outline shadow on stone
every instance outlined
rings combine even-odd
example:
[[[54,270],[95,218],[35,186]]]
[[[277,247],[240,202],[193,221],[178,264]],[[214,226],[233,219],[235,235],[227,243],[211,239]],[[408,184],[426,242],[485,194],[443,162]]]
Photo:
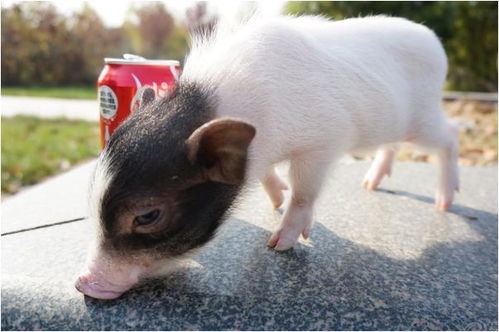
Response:
[[[86,298],[85,303],[91,327],[97,329],[192,329],[209,330],[232,329],[255,330],[272,329],[276,330],[415,329],[497,329],[497,223],[492,223],[498,216],[457,205],[451,213],[477,216],[476,220],[463,219],[484,236],[485,241],[438,244],[429,248],[417,260],[399,260],[390,258],[371,249],[339,237],[318,221],[314,226],[312,246],[300,244],[285,253],[278,253],[265,246],[270,232],[242,220],[231,220],[216,238],[195,259],[202,267],[178,272],[162,279],[153,281],[127,293],[118,301],[106,302]],[[427,202],[433,201],[426,197],[403,192],[396,193]]]
[[[447,214],[433,209],[433,198],[412,192],[426,192],[426,179],[433,175],[433,166],[407,164],[398,170],[400,182],[391,184],[397,188],[407,188],[411,192],[380,189],[374,193],[364,192],[357,183],[369,164],[348,165],[344,176],[332,178],[323,195],[310,243],[300,243],[287,252],[279,253],[267,247],[274,219],[267,209],[269,200],[260,192],[248,196],[238,218],[230,218],[215,238],[194,257],[198,265],[187,267],[166,277],[145,283],[114,301],[101,301],[84,297],[74,290],[72,272],[84,259],[83,249],[85,240],[83,224],[76,223],[41,229],[2,237],[2,248],[7,248],[2,265],[11,267],[2,276],[2,330],[225,330],[449,330],[497,330],[497,214],[461,205],[454,205]],[[496,185],[492,186],[497,169],[463,169],[465,184],[473,189],[462,194],[462,202],[496,211]],[[484,194],[491,195],[491,201],[483,202]],[[476,188],[475,183],[487,184]]]

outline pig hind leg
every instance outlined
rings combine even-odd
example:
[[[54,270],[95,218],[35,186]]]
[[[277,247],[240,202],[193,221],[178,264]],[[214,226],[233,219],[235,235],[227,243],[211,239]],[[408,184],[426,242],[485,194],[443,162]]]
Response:
[[[377,150],[375,158],[364,178],[362,183],[363,187],[369,190],[375,190],[378,186],[385,175],[390,176],[391,174],[393,161],[398,150],[398,144],[392,144],[390,145],[385,145],[381,147]]]
[[[456,124],[451,121],[444,118],[442,110],[442,116],[436,125],[427,125],[412,142],[424,148],[430,149],[436,152],[439,174],[438,186],[436,191],[435,202],[436,207],[440,210],[445,211],[451,206],[454,195],[454,191],[459,191],[459,180],[457,160],[458,160],[458,128]]]
[[[290,164],[289,175],[292,194],[291,201],[285,213],[279,229],[270,237],[268,245],[279,251],[287,250],[295,244],[301,234],[304,238],[308,238],[312,224],[313,210],[313,206],[319,192],[330,163],[330,159],[318,153],[306,153],[291,159]]]
[[[282,181],[276,173],[273,166],[265,175],[261,181],[265,190],[267,193],[275,209],[279,208],[282,204],[284,200],[283,190],[288,190],[288,187],[284,181]]]

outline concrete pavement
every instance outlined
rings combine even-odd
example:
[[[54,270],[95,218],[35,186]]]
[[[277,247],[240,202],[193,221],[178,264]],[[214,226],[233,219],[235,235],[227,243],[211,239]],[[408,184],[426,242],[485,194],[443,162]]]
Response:
[[[29,115],[44,118],[53,118],[64,117],[68,119],[78,120],[99,121],[99,110],[97,100],[87,100],[67,99],[28,97],[6,96],[1,96],[1,112],[2,116],[10,117],[17,115]]]
[[[343,163],[329,176],[316,210],[315,223],[310,240],[301,242],[289,251],[280,254],[265,246],[270,234],[278,225],[282,213],[272,211],[268,200],[259,185],[248,189],[240,203],[215,238],[176,273],[144,284],[114,301],[107,302],[84,297],[73,289],[73,282],[83,263],[87,246],[92,236],[85,208],[84,197],[92,164],[84,165],[33,189],[22,196],[14,196],[3,203],[2,233],[9,232],[2,239],[2,330],[62,329],[93,330],[410,330],[497,330],[497,168],[464,167],[460,168],[462,185],[455,204],[448,213],[437,212],[432,205],[437,173],[434,165],[415,163],[396,163],[393,176],[382,184],[380,190],[373,192],[362,190],[360,183],[369,166],[366,162]]]

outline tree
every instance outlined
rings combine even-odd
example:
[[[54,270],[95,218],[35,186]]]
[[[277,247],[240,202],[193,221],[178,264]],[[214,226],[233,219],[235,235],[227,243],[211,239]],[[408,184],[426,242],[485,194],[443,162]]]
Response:
[[[197,2],[191,7],[186,10],[185,23],[187,28],[192,35],[197,34],[209,35],[212,33],[217,22],[217,17],[209,14],[206,0]]]
[[[167,41],[164,45],[162,52],[162,57],[170,59],[179,60],[182,64],[184,58],[188,51],[188,33],[186,29],[180,25],[176,25]]]
[[[450,87],[459,90],[467,90],[488,91],[497,92],[498,85],[497,68],[497,48],[498,42],[497,31],[498,27],[497,22],[498,18],[497,13],[498,9],[497,2],[459,2],[455,4],[455,13],[453,23],[453,36],[447,41],[446,46],[451,66],[449,74]]]
[[[1,10],[2,28],[1,34],[2,42],[1,64],[3,85],[60,85],[95,84],[99,72],[103,66],[105,57],[121,57],[123,53],[134,53],[152,58],[165,58],[182,59],[187,49],[187,32],[183,27],[175,25],[172,17],[161,3],[149,3],[142,7],[130,9],[130,18],[122,27],[112,28],[106,27],[94,9],[85,3],[79,11],[68,17],[60,14],[50,2],[23,2]]]
[[[11,9],[2,9],[2,83],[19,84],[45,83],[55,81],[61,77],[56,67],[60,64],[58,58],[58,47],[52,47],[65,37],[66,26],[53,5],[49,3],[28,3],[24,2],[13,6]]]
[[[134,38],[140,37],[140,42],[135,44],[141,49],[139,53],[143,56],[153,58],[164,57],[164,52],[168,38],[170,37],[174,29],[175,24],[172,16],[166,9],[162,3],[155,2],[151,2],[134,9],[131,12],[137,22],[135,26],[138,30],[138,34]],[[127,21],[129,32],[133,29],[133,19]]]
[[[101,19],[92,7],[85,3],[82,9],[74,14],[69,20],[70,24],[68,31],[68,39],[65,46],[60,45],[65,63],[65,65],[62,69],[65,73],[65,83],[75,84],[82,83],[90,84],[95,82],[98,74],[104,63],[103,58],[109,55],[109,50],[113,48],[108,30],[104,25]]]

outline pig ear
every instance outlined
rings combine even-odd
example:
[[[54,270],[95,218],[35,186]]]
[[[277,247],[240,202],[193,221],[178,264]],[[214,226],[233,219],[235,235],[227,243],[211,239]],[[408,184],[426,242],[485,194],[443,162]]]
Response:
[[[213,120],[196,129],[186,142],[188,159],[192,162],[200,164],[204,170],[206,176],[209,180],[219,182],[230,184],[239,184],[244,178],[244,174],[247,156],[247,151],[250,144],[256,133],[255,127],[245,122],[239,120],[227,118],[222,118]]]

